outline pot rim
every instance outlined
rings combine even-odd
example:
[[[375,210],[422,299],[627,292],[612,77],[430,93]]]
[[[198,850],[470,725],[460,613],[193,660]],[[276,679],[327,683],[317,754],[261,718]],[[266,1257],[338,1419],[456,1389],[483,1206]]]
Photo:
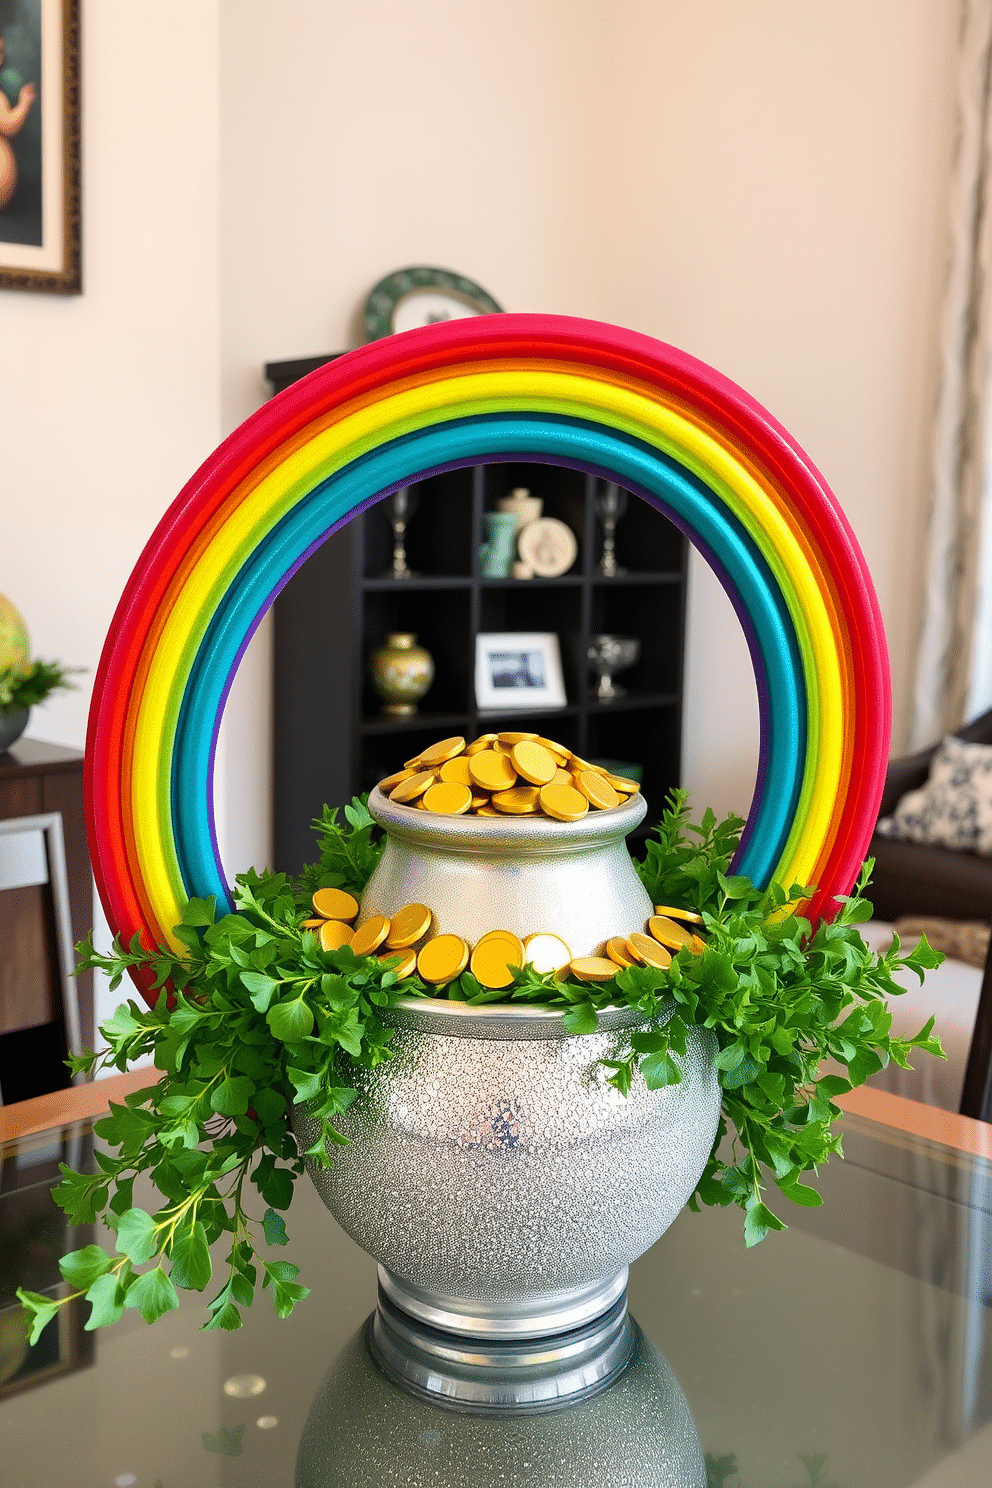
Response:
[[[591,810],[577,822],[559,822],[543,816],[489,817],[440,815],[390,801],[376,785],[368,796],[368,809],[372,817],[393,838],[456,852],[490,854],[498,842],[502,856],[518,847],[530,856],[543,851],[556,854],[570,849],[583,851],[626,836],[643,821],[647,808],[646,800],[640,792],[615,807],[604,810]]]
[[[598,1028],[593,1035],[575,1035],[565,1027],[564,1018],[569,1009],[530,1004],[525,1005],[492,1003],[475,1005],[419,996],[405,996],[390,1008],[379,1013],[383,1022],[404,1029],[412,1029],[437,1035],[505,1041],[511,1039],[557,1039],[591,1037],[637,1026],[648,1021],[642,1013],[628,1006],[613,1006],[598,1010]],[[671,1007],[666,1007],[666,1015],[670,1015]]]

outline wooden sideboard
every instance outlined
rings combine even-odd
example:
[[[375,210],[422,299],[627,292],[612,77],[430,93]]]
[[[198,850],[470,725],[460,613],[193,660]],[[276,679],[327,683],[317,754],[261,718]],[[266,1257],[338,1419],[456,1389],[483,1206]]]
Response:
[[[35,1069],[49,1090],[68,1080],[53,1057],[65,1035],[61,1008],[54,1005],[53,989],[56,985],[50,887],[44,884],[6,890],[0,901],[0,1039],[16,1038],[19,1058],[22,1043],[26,1094],[42,1094],[41,1086],[34,1086]],[[89,932],[93,917],[93,893],[83,810],[83,755],[78,751],[22,737],[0,757],[0,820],[58,812],[62,818],[73,940],[75,944]],[[76,978],[82,1043],[93,1045],[93,974],[84,972]],[[8,1092],[4,1099],[18,1098]]]

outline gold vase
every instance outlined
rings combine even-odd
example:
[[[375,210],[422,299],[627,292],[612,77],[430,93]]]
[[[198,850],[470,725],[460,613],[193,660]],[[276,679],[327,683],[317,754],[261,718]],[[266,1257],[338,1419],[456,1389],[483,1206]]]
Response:
[[[416,633],[404,632],[387,634],[384,644],[372,651],[369,657],[368,668],[373,687],[381,700],[381,712],[393,716],[407,716],[417,713],[417,704],[429,689],[434,679],[435,671],[432,656],[424,647],[417,645]]]

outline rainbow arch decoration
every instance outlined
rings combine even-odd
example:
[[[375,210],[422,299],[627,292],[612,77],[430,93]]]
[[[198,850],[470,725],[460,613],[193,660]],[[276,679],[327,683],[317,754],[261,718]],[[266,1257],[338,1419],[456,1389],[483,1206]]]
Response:
[[[734,869],[758,883],[816,885],[805,911],[813,921],[831,916],[857,875],[880,804],[891,727],[888,663],[878,604],[862,553],[839,505],[813,464],[786,431],[747,393],[710,367],[679,350],[629,330],[575,318],[503,314],[462,320],[396,335],[344,355],[273,399],[237,429],[197,471],[155,529],[120,599],[98,670],[86,741],[86,809],[95,874],[109,922],[122,937],[180,949],[173,933],[188,898],[215,895],[222,909],[232,905],[218,849],[212,802],[216,741],[227,693],[248,641],[270,604],[301,563],[339,526],[393,489],[438,471],[497,459],[563,464],[619,482],[667,514],[705,555],[729,594],[747,637],[758,689],[761,736],[756,788]]]

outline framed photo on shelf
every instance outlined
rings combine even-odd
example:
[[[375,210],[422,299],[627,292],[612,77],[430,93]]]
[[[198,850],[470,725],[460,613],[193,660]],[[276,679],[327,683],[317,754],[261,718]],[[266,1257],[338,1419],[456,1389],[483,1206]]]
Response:
[[[81,293],[80,216],[79,0],[4,0],[0,7],[0,288],[67,294]]]
[[[558,635],[554,633],[499,633],[478,633],[476,640],[475,679],[476,705],[481,710],[515,711],[523,708],[552,708],[565,706],[566,702]]]

